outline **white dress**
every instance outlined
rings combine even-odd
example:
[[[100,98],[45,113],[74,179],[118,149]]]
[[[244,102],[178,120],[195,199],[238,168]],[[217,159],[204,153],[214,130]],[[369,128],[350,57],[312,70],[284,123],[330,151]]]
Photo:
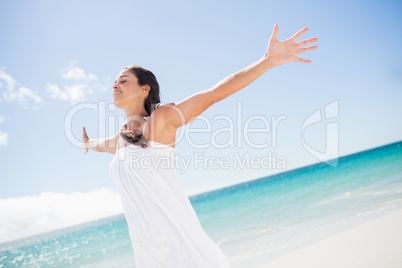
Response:
[[[204,231],[194,210],[186,194],[177,178],[174,154],[176,150],[171,146],[153,141],[149,141],[149,148],[143,148],[138,145],[128,144],[120,137],[116,153],[110,164],[110,174],[118,189],[121,198],[125,216],[127,222],[135,260],[136,268],[155,268],[159,267],[180,268],[202,267],[225,268],[230,267],[229,261],[222,251]]]

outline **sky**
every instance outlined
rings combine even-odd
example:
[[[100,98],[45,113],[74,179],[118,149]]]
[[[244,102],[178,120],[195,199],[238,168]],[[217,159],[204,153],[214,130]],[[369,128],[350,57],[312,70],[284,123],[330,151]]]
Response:
[[[199,91],[210,88],[226,77],[252,64],[265,54],[274,24],[279,26],[278,40],[286,40],[304,27],[310,28],[297,42],[318,36],[319,41],[307,46],[318,45],[318,49],[297,55],[302,58],[312,60],[311,64],[292,62],[270,69],[247,87],[210,107],[191,123],[180,128],[176,134],[176,156],[189,162],[178,167],[178,178],[188,195],[239,183],[323,161],[336,168],[336,162],[328,160],[401,140],[402,90],[402,26],[402,4],[397,1],[302,1],[57,1],[16,1],[0,2],[0,184],[0,242],[11,240],[116,214],[123,212],[117,190],[109,174],[109,164],[114,155],[89,151],[85,156],[81,138],[84,125],[90,138],[105,138],[115,134],[125,119],[125,112],[113,106],[112,84],[120,70],[126,66],[136,64],[152,71],[160,83],[162,104],[180,101]],[[230,165],[217,166],[206,159],[230,158]],[[242,160],[250,164],[252,158],[261,165],[239,166]],[[266,144],[266,148],[256,148],[255,144]],[[202,161],[197,163],[196,154],[201,155]]]

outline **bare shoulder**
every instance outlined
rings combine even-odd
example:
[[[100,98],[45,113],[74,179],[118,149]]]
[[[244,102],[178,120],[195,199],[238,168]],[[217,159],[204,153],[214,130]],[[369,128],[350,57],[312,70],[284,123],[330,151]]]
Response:
[[[176,129],[191,122],[200,115],[204,111],[215,103],[211,89],[209,89],[197,92],[190,96],[180,101],[172,103],[168,103],[162,106],[157,109],[161,108],[161,113],[163,113],[164,121],[170,126]]]
[[[178,108],[177,104],[174,102],[170,102],[172,103],[167,103],[159,106],[155,111],[155,112],[158,111],[162,114],[166,115],[167,114],[172,113],[172,111],[176,111]]]
[[[148,120],[147,126],[144,130],[144,134],[147,139],[168,145],[175,148],[175,143],[177,127],[171,124],[171,120],[170,119],[172,115],[172,110],[174,106],[174,103],[169,103],[160,106],[152,112]]]
[[[180,126],[185,125],[185,116],[181,108],[180,103],[176,102],[171,102],[158,107],[155,111],[159,110],[159,117],[166,127],[172,129],[177,130]]]
[[[154,117],[154,121],[161,125],[164,125],[164,127],[172,127],[174,126],[170,124],[171,122],[173,117],[177,117],[178,114],[180,114],[180,110],[178,106],[174,102],[170,103],[164,104],[160,106],[155,110],[153,112],[151,116],[152,117]]]

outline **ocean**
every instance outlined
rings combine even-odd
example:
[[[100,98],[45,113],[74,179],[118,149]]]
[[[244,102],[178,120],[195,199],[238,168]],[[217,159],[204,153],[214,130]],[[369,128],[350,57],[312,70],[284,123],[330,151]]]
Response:
[[[402,208],[402,141],[338,158],[338,166],[333,167],[325,163],[319,163],[189,197],[203,227],[208,234],[221,248],[232,263],[239,267],[249,267],[253,260],[273,258],[340,231],[385,214]],[[135,267],[128,227],[123,214],[114,216],[59,230],[0,244],[0,268],[7,267]]]

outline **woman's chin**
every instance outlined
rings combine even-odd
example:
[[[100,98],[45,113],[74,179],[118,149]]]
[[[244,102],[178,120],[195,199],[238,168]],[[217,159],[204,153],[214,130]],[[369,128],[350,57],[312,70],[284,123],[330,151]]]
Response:
[[[113,102],[114,106],[121,109],[121,102],[117,101],[114,99]]]

